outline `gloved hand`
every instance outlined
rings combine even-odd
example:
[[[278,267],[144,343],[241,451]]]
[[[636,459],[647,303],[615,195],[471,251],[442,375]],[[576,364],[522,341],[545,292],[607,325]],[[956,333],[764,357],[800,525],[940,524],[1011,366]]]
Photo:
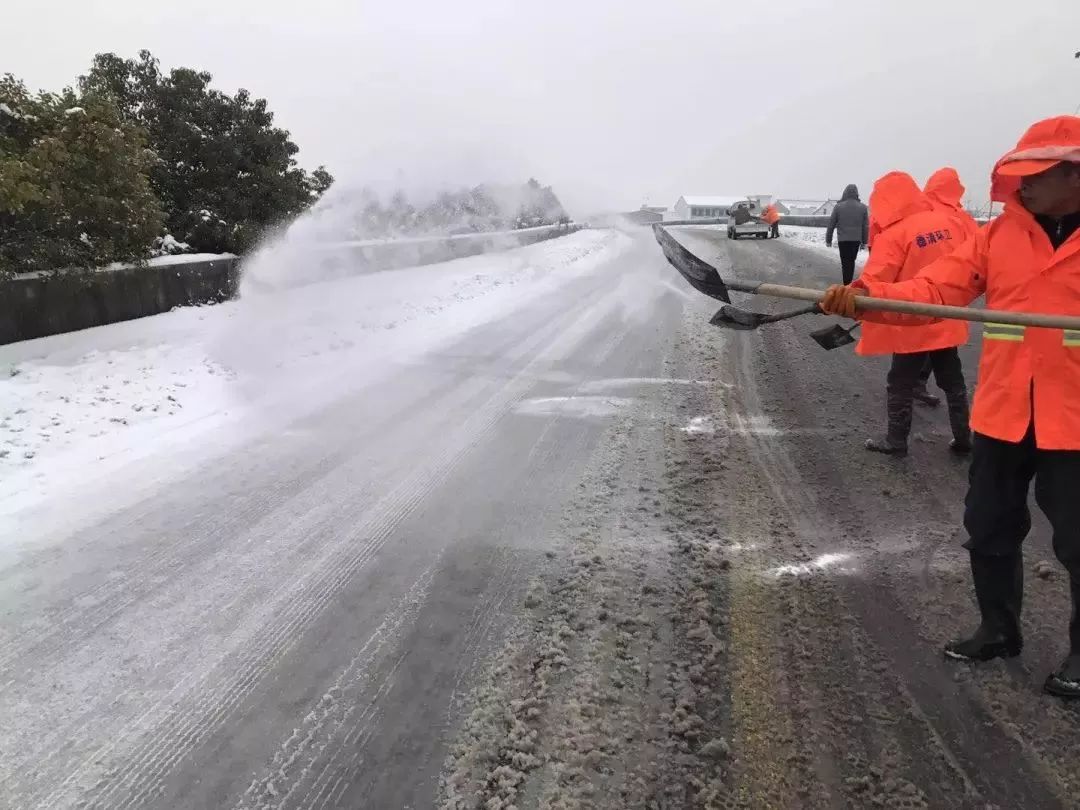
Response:
[[[830,240],[826,240],[826,246],[829,248],[833,247],[832,246],[832,241]]]
[[[854,319],[857,317],[857,313],[855,298],[866,295],[866,291],[861,287],[834,285],[827,290],[825,297],[820,304],[821,309],[827,314]]]

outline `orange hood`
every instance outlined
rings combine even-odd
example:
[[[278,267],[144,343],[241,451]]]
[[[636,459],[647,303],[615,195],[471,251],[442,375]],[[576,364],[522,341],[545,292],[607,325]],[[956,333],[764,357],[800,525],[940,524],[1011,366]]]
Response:
[[[894,171],[885,175],[876,181],[869,199],[870,217],[882,229],[886,229],[907,216],[922,211],[932,210],[932,206],[910,175],[904,172]]]
[[[928,180],[924,188],[924,193],[932,204],[957,210],[961,209],[961,202],[965,189],[956,170],[951,167],[944,167],[933,174]]]
[[[999,159],[993,170],[991,180],[991,199],[997,202],[1008,202],[1014,199],[1019,189],[1021,176],[1001,172],[1004,165],[1015,164],[1005,171],[1015,171],[1020,165],[1026,167],[1019,173],[1024,174],[1047,168],[1062,160],[1080,162],[1080,116],[1058,116],[1037,122],[1026,131],[1015,147]]]

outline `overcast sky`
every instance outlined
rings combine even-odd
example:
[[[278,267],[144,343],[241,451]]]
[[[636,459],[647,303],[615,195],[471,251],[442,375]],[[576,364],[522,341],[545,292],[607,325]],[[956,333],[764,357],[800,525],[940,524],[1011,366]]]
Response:
[[[989,167],[1032,120],[1075,111],[1080,101],[1080,0],[818,0],[698,0],[532,0],[420,0],[379,3],[343,0],[39,0],[7,3],[0,35],[0,70],[21,76],[32,88],[58,89],[86,70],[94,53],[109,50],[129,57],[147,47],[168,67],[183,65],[209,70],[223,90],[244,87],[268,99],[279,124],[292,132],[307,168],[324,162],[337,177],[385,186],[397,176],[411,186],[536,178],[553,186],[576,214],[674,202],[681,193],[772,193],[780,196],[837,197],[846,183],[857,182],[866,198],[872,179],[890,169],[908,169],[921,182],[933,169],[950,163],[959,170],[972,198],[985,202]]]

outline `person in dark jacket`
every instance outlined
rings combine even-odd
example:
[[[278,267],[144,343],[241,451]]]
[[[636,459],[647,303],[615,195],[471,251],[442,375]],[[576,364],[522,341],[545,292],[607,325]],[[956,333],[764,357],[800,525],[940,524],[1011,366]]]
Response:
[[[869,218],[867,206],[860,201],[857,186],[850,183],[845,189],[840,201],[833,209],[826,234],[826,245],[831,248],[834,234],[837,238],[840,253],[843,283],[850,284],[854,277],[855,261],[861,246],[869,243]]]

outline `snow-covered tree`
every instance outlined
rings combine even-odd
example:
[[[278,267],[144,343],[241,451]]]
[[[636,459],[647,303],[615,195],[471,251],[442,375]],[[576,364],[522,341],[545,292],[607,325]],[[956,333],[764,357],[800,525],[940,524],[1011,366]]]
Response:
[[[163,214],[146,176],[152,160],[139,129],[123,121],[111,99],[91,90],[79,95],[69,88],[58,94],[30,94],[22,83],[9,75],[0,78],[0,273],[101,266],[113,261],[139,260],[147,256],[154,238],[161,234]]]
[[[114,54],[98,54],[89,73],[80,78],[80,87],[113,97],[125,120],[144,129],[157,159],[150,173],[151,184],[165,205],[169,233],[198,250],[243,252],[251,248],[268,229],[302,212],[329,188],[334,178],[321,166],[310,175],[296,164],[297,147],[286,130],[273,126],[274,117],[265,99],[255,99],[243,88],[232,96],[211,87],[211,73],[180,67],[165,74],[149,51],[141,51],[137,59],[123,59]]]

